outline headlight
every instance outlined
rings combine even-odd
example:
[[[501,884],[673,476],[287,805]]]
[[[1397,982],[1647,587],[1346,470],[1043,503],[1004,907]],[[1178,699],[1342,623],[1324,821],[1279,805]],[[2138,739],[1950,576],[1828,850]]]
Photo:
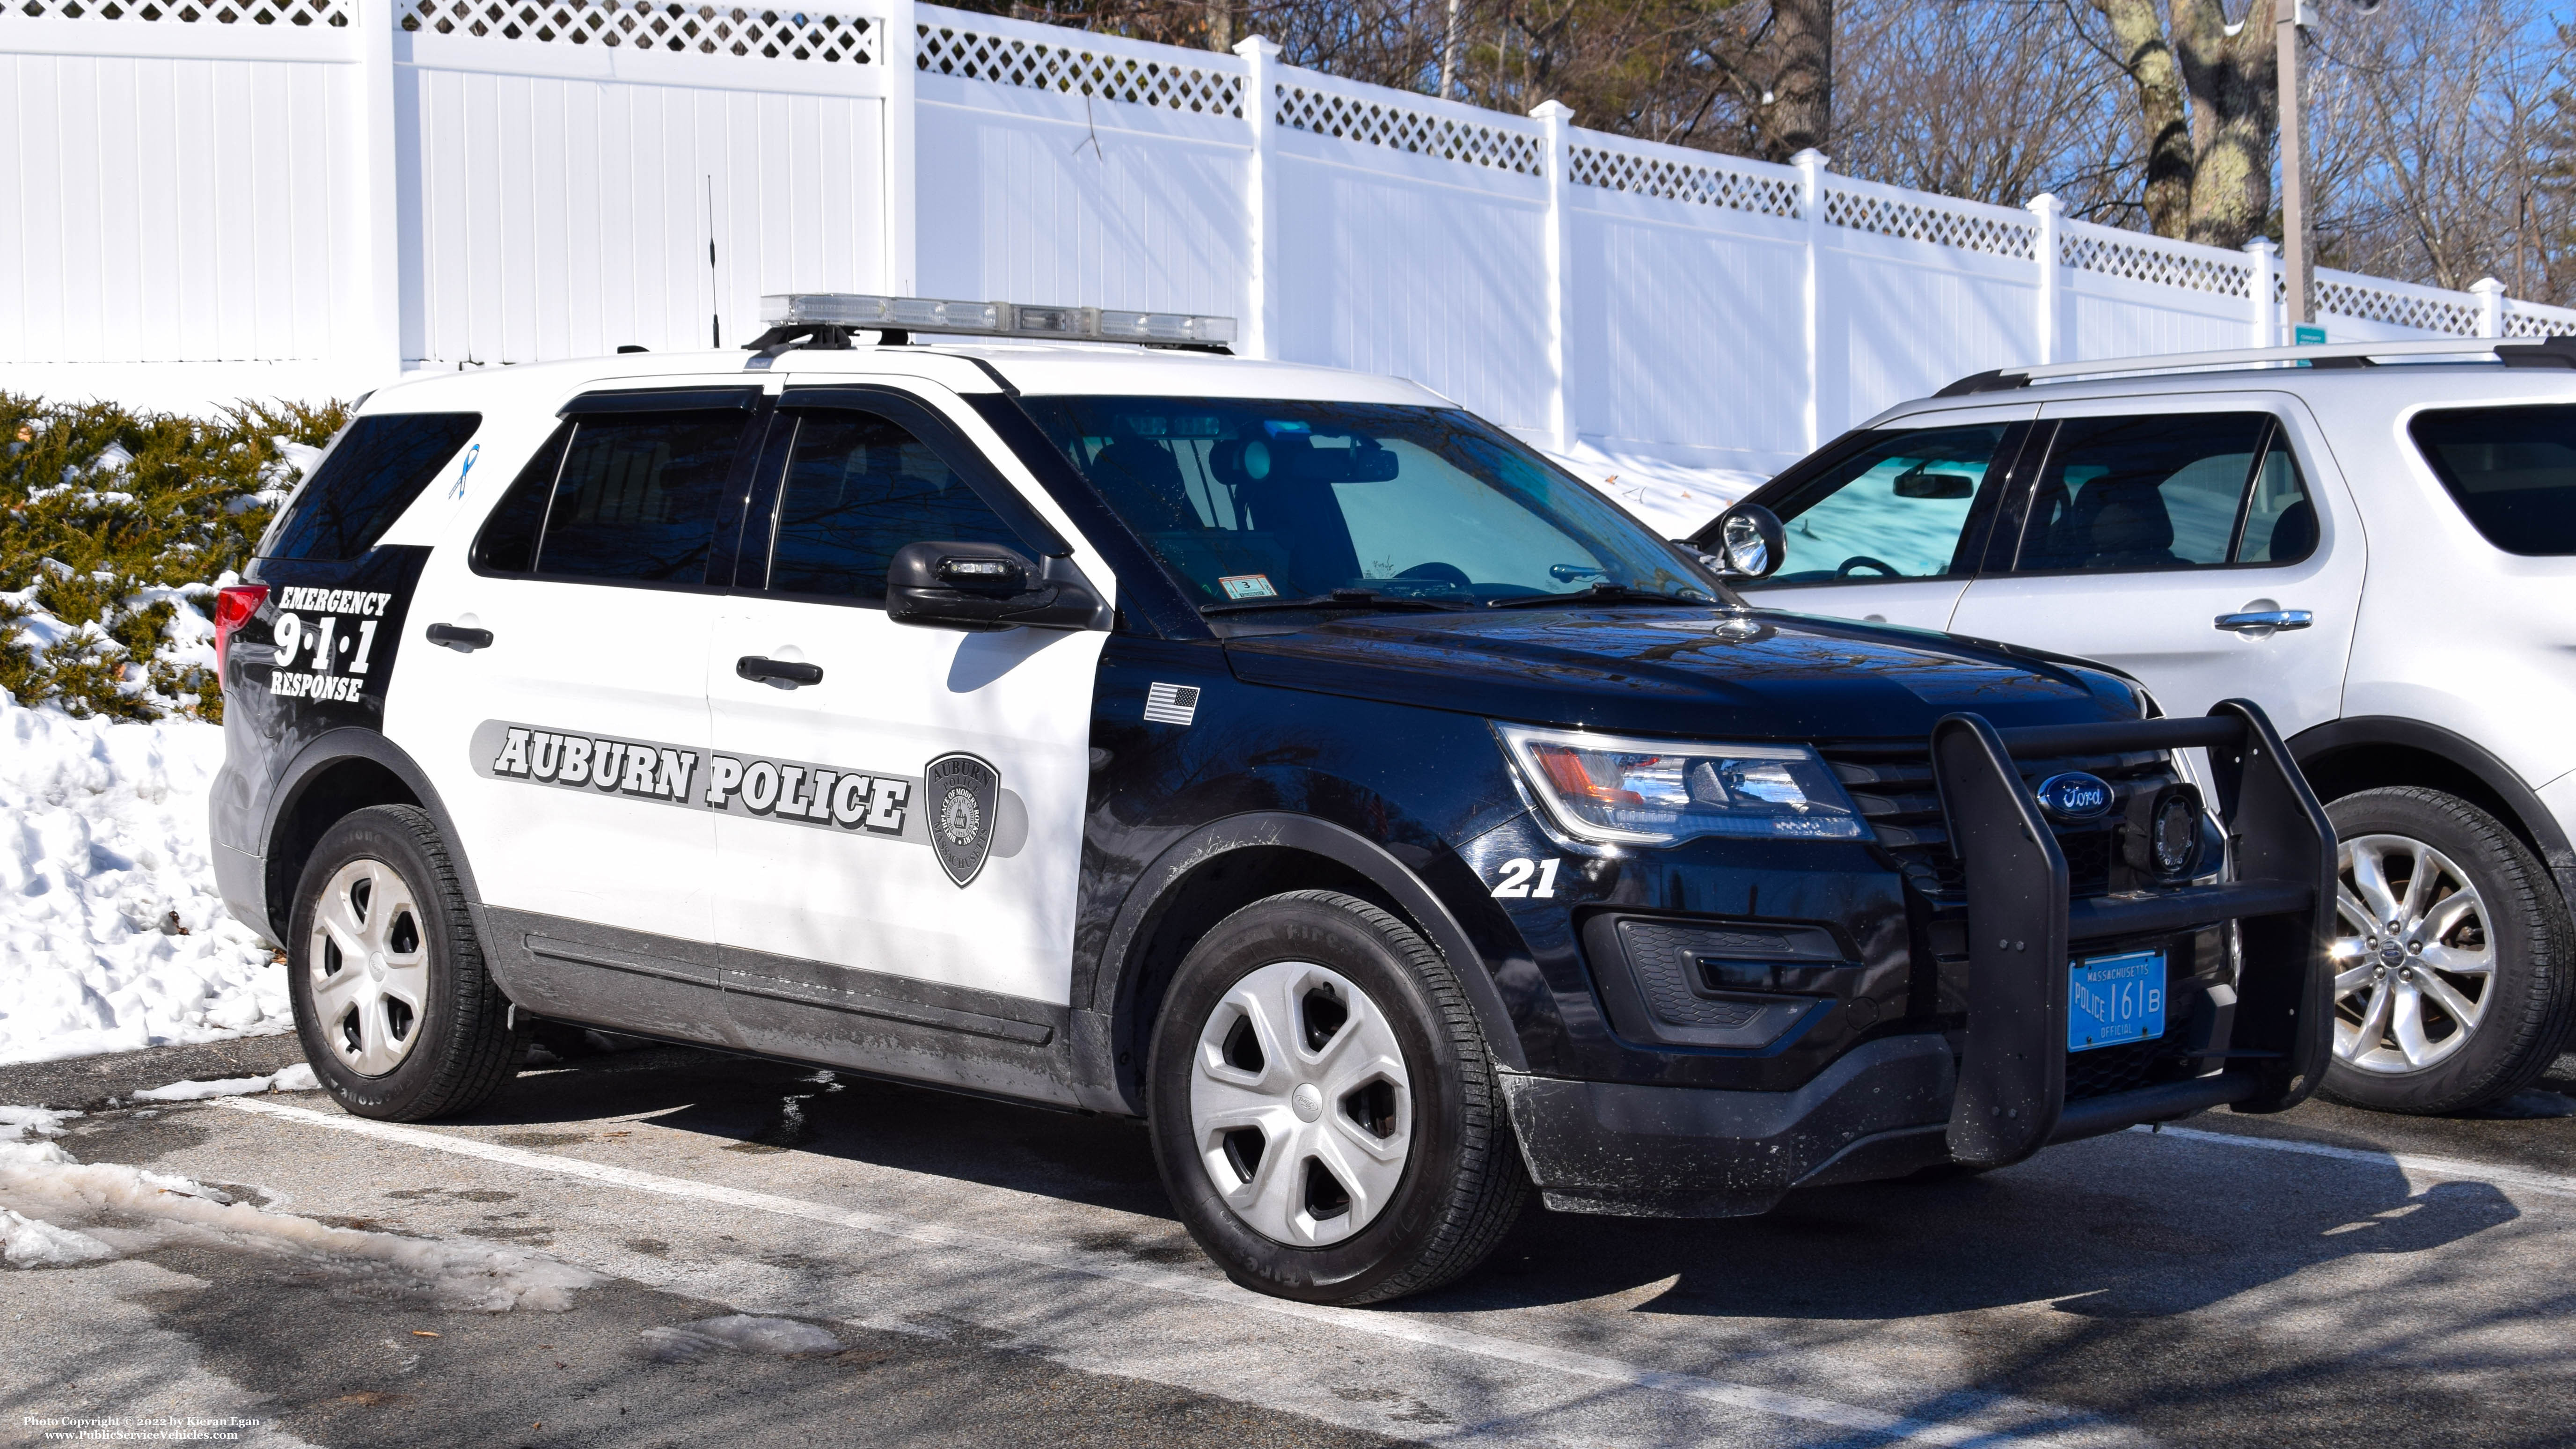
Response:
[[[1524,778],[1562,830],[1578,839],[1607,843],[1670,844],[1694,837],[1860,839],[1869,831],[1828,766],[1810,749],[1793,745],[1694,743],[1618,737],[1499,724],[1495,727]]]

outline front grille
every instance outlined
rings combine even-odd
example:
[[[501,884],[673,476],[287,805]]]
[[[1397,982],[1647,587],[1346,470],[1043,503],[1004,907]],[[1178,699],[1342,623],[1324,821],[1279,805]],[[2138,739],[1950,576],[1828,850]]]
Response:
[[[2179,1015],[2170,1017],[2166,1033],[2158,1039],[2068,1054],[2065,1067],[2065,1100],[2072,1101],[2120,1093],[2177,1076],[2184,1048],[2181,1036],[2185,1024]]]
[[[1927,742],[1881,743],[1826,744],[1819,747],[1882,845],[1898,857],[1912,883],[1938,907],[1965,906],[1965,872],[1949,843]],[[2028,785],[2071,770],[2096,775],[2114,787],[2113,809],[2102,821],[2052,827],[2068,865],[2071,897],[2101,896],[2109,890],[2116,821],[2133,794],[2179,780],[2170,756],[2158,750],[2013,761]]]

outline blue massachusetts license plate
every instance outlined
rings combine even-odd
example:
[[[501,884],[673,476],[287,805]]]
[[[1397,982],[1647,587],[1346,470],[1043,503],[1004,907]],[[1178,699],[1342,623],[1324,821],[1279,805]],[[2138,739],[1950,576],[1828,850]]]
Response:
[[[2073,963],[2069,997],[2068,1046],[2069,1053],[2162,1037],[2166,1024],[2166,957],[2163,951],[2149,950],[2082,959]]]

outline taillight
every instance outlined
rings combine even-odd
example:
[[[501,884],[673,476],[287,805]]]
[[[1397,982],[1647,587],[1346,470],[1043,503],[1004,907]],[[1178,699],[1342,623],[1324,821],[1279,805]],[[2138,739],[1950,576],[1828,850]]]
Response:
[[[218,681],[222,678],[229,640],[234,632],[253,617],[267,597],[269,590],[266,585],[235,585],[222,588],[217,596],[214,621]]]

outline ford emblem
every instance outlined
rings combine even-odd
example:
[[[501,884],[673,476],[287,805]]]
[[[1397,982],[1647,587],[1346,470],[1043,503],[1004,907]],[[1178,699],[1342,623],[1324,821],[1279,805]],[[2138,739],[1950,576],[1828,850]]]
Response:
[[[2113,801],[2113,787],[2098,777],[2084,772],[2066,772],[2049,777],[2038,786],[2036,793],[2038,802],[2047,813],[2060,820],[2077,821],[2097,819],[2110,812]]]

